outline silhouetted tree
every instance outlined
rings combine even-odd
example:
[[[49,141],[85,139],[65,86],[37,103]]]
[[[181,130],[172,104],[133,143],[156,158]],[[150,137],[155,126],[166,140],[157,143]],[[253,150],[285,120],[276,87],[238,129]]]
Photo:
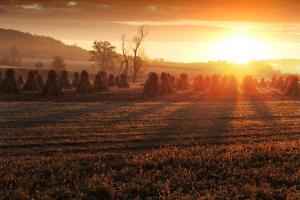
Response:
[[[60,71],[65,69],[66,65],[63,58],[59,56],[55,56],[53,59],[53,60],[50,65],[51,67],[52,68],[57,71]]]
[[[15,77],[15,70],[13,69],[7,69],[6,72],[4,79],[2,83],[2,88],[1,86],[2,92],[9,94],[14,94],[19,92],[19,89],[17,81]]]
[[[93,49],[94,50],[90,51],[91,56],[91,60],[95,62],[96,66],[98,66],[100,69],[101,70],[105,72],[112,71],[113,68],[115,64],[115,60],[117,56],[117,54],[115,50],[115,46],[113,46],[110,42],[106,41],[94,41],[93,45]]]
[[[137,77],[142,67],[142,60],[139,54],[139,51],[142,44],[148,34],[148,30],[147,32],[144,26],[140,26],[138,30],[138,34],[133,38],[133,43],[134,43],[132,48],[133,54],[133,82],[136,82]]]
[[[93,90],[91,82],[90,83],[88,72],[84,70],[83,72],[82,70],[80,77],[80,81],[77,88],[77,92],[81,94],[88,94],[92,92],[93,92]]]
[[[151,72],[150,74],[149,72],[148,78],[145,83],[144,85],[143,94],[144,96],[151,97],[158,97],[159,95],[159,89],[160,91],[159,84],[159,79],[157,74],[153,72]]]
[[[123,33],[121,37],[122,45],[122,50],[123,62],[122,60],[120,68],[122,74],[123,73],[127,76],[128,76],[129,64],[128,52],[128,48],[126,46],[126,35],[124,34]]]

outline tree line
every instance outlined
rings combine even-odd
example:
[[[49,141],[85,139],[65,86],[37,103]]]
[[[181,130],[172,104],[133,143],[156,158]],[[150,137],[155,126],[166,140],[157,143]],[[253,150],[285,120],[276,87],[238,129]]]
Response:
[[[118,73],[126,76],[127,77],[132,77],[132,81],[136,82],[138,77],[143,72],[142,67],[143,69],[143,61],[141,47],[144,41],[148,34],[148,30],[146,30],[145,26],[139,26],[137,33],[132,39],[131,43],[127,42],[126,34],[122,34],[121,39],[121,54],[118,54],[115,49],[117,48],[107,41],[94,41],[93,46],[93,50],[90,51],[91,56],[91,60],[95,62],[95,64],[101,71],[108,72],[114,71],[117,69]]]
[[[109,41],[94,41],[90,52],[90,61],[93,61],[96,68],[106,73],[113,73],[118,75],[122,75],[122,74],[128,78],[130,77],[134,83],[136,82],[139,76],[144,72],[143,69],[144,63],[143,56],[143,52],[141,49],[143,43],[149,32],[146,30],[145,26],[140,26],[137,31],[137,34],[133,37],[131,41],[128,41],[126,34],[121,34],[121,53],[116,53],[116,47],[112,45]],[[9,55],[3,57],[0,61],[0,65],[9,66],[14,66],[18,67],[22,66],[22,56],[20,52],[17,47],[13,45],[10,50]],[[64,70],[66,66],[63,56],[59,55],[54,57],[52,61],[49,65],[49,67],[57,71]],[[43,68],[44,64],[41,62],[34,63],[34,68]]]

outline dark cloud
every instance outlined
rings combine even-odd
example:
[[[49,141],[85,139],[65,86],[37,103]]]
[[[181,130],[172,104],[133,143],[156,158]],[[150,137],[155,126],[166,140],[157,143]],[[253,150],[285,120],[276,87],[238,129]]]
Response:
[[[12,17],[19,17],[55,19],[76,20],[87,20],[120,21],[167,20],[189,19],[214,20],[236,20],[259,21],[300,21],[300,0],[225,0],[188,1],[176,0],[150,0],[146,1],[140,0],[67,0],[40,1],[36,0],[0,0],[0,11],[5,9],[6,12],[1,12],[1,16]]]

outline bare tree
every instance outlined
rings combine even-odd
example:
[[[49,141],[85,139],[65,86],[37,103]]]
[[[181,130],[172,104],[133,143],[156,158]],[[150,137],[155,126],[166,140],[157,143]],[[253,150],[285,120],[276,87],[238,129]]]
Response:
[[[129,61],[128,56],[128,48],[126,46],[126,35],[124,34],[123,33],[121,37],[122,43],[122,50],[123,62],[122,60],[120,68],[121,74],[124,73],[126,76],[127,78],[128,74]]]
[[[132,48],[133,54],[133,82],[136,82],[137,77],[142,66],[142,60],[140,56],[139,55],[139,51],[141,46],[145,39],[148,34],[148,32],[145,28],[145,26],[140,26],[138,30],[138,34],[133,38],[133,43],[134,43]]]
[[[105,72],[112,71],[113,68],[115,64],[114,63],[117,56],[117,54],[115,50],[115,46],[111,46],[113,45],[109,42],[107,41],[94,41],[93,45],[93,49],[90,53],[92,57],[91,58],[100,69]]]

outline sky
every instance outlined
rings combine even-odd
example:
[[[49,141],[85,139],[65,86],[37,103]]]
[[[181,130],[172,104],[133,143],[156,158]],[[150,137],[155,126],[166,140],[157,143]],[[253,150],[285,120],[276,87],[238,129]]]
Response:
[[[120,39],[122,34],[126,33],[129,45],[139,25],[146,25],[149,33],[143,46],[145,53],[151,58],[163,58],[170,61],[183,62],[191,62],[215,60],[228,60],[234,62],[245,62],[249,60],[266,59],[300,58],[300,0],[292,0],[201,0],[196,1],[168,0],[161,1],[157,0],[76,0],[68,1],[62,0],[43,1],[33,0],[0,0],[0,27],[7,28],[54,37],[68,44],[76,44],[86,49],[90,49],[94,40],[108,40],[120,50]]]

